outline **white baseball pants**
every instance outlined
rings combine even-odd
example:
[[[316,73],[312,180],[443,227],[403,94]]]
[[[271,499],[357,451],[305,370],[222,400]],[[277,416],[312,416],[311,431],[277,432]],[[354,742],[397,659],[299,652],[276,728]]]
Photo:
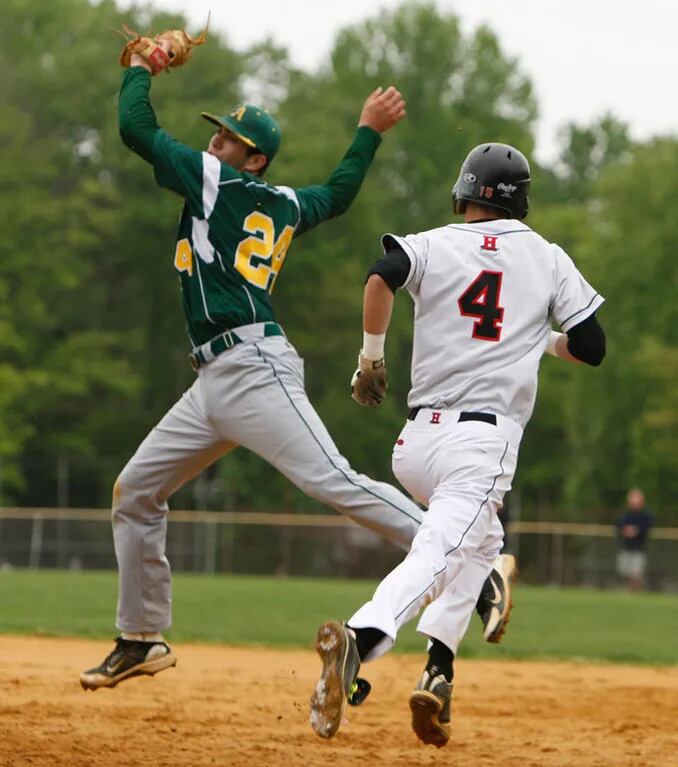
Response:
[[[402,485],[417,499],[430,505],[406,558],[379,585],[371,601],[358,610],[347,623],[354,628],[375,627],[387,635],[366,660],[376,658],[393,645],[399,628],[425,608],[418,625],[418,631],[442,642],[455,653],[468,625],[484,582],[502,545],[503,530],[496,513],[501,508],[503,496],[510,488],[515,469],[522,430],[517,423],[497,415],[497,426],[476,420],[459,422],[460,411],[421,409],[413,421],[408,421],[393,450],[393,470]]]
[[[407,550],[421,523],[422,511],[395,488],[355,472],[338,450],[304,392],[302,360],[283,335],[237,345],[199,369],[197,380],[144,440],[119,477],[114,487],[112,516],[115,548],[119,570],[118,629],[129,632],[152,632],[165,630],[171,625],[171,574],[165,551],[168,497],[212,462],[240,444],[263,457],[308,495],[334,508]]]

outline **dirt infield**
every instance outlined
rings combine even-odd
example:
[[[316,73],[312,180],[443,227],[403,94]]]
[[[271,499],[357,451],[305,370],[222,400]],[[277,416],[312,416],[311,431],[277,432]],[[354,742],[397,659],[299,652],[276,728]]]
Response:
[[[23,767],[30,765],[200,767],[204,765],[270,767],[340,767],[440,765],[542,767],[562,766],[667,767],[678,764],[678,669],[559,663],[459,661],[457,665],[453,739],[443,751],[420,745],[410,730],[407,697],[420,671],[420,657],[391,655],[368,668],[374,691],[363,707],[348,711],[348,719],[335,739],[326,743],[313,735],[308,724],[307,702],[320,665],[313,652],[176,645],[179,665],[154,677],[133,679],[112,690],[84,693],[77,684],[78,671],[98,663],[111,646],[107,643],[60,639],[0,637],[0,766]]]

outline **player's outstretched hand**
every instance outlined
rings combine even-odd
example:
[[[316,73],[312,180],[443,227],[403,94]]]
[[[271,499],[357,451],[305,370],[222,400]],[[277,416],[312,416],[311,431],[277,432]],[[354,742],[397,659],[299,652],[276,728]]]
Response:
[[[359,121],[359,126],[367,126],[381,133],[387,131],[400,121],[406,114],[405,108],[406,104],[400,92],[395,87],[391,86],[384,91],[380,86],[369,95],[363,106]]]
[[[145,45],[144,50],[132,50],[129,54],[127,66],[140,66],[147,70],[150,74],[154,75],[168,67],[170,60],[169,56],[170,50],[170,45],[168,40],[146,38],[141,37],[136,45]]]
[[[386,394],[387,388],[387,379],[386,368],[384,359],[374,360],[367,359],[360,353],[358,359],[358,367],[353,376],[351,383],[351,394],[353,399],[361,405],[368,406],[375,406],[381,404]]]

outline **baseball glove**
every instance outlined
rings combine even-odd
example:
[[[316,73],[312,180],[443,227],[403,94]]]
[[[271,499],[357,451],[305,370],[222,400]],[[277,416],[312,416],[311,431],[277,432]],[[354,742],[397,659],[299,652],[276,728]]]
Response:
[[[380,405],[386,395],[387,387],[387,378],[385,362],[383,358],[378,360],[371,360],[364,357],[361,352],[358,357],[358,367],[353,376],[351,383],[352,398],[361,405],[368,406]]]
[[[123,24],[123,36],[128,40],[120,55],[120,62],[123,67],[130,67],[132,54],[138,54],[150,65],[153,75],[170,67],[178,67],[186,63],[190,58],[194,47],[202,44],[206,41],[209,24],[209,18],[203,32],[196,37],[192,37],[183,30],[169,30],[153,37],[140,35]]]

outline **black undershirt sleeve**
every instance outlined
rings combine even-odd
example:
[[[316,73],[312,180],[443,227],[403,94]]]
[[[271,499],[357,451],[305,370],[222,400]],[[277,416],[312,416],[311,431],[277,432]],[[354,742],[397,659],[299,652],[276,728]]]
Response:
[[[606,339],[604,331],[598,322],[594,313],[585,320],[571,328],[567,332],[568,341],[567,346],[569,352],[575,357],[581,361],[593,366],[600,366],[606,352]]]
[[[406,281],[411,269],[411,263],[409,258],[401,247],[390,241],[386,254],[376,261],[368,271],[367,275],[367,279],[374,274],[380,275],[392,292],[395,293],[396,289],[403,286]]]

